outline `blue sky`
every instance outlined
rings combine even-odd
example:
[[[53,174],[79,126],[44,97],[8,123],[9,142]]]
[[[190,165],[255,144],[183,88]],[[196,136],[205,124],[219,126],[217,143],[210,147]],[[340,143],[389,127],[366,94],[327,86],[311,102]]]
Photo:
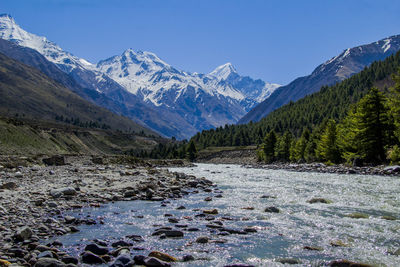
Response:
[[[25,29],[36,34],[45,36],[76,56],[82,57],[94,63],[120,53],[129,48],[156,53],[159,57],[176,68],[192,72],[208,73],[219,65],[230,62],[234,65],[240,74],[262,79],[271,82],[285,84],[300,76],[308,75],[319,64],[338,54],[346,48],[368,43],[396,34],[400,34],[400,0],[274,0],[107,0],[1,0],[0,13],[9,13]]]

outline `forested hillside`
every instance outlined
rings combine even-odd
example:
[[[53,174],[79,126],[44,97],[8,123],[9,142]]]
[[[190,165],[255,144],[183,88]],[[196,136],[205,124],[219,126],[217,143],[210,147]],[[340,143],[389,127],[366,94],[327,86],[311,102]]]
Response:
[[[394,84],[390,77],[400,66],[400,53],[396,53],[383,61],[374,62],[371,66],[366,68],[361,72],[342,82],[330,87],[324,87],[318,92],[308,96],[294,103],[292,102],[274,111],[257,123],[251,123],[244,125],[228,125],[214,129],[203,131],[195,135],[192,139],[196,144],[198,148],[203,148],[211,146],[237,146],[257,144],[261,144],[265,136],[270,130],[274,130],[278,134],[282,134],[286,131],[290,131],[295,137],[299,137],[305,128],[311,130],[319,125],[323,122],[329,119],[340,120],[345,117],[351,105],[357,103],[369,90],[373,85],[383,90],[385,90]]]
[[[290,103],[273,112],[259,122],[242,125],[228,125],[196,134],[186,146],[176,147],[176,145],[158,147],[151,155],[157,157],[173,157],[177,155],[190,155],[192,159],[197,151],[209,147],[228,147],[258,145],[258,159],[267,162],[280,161],[289,162],[310,162],[317,161],[334,163],[347,162],[357,164],[375,164],[391,162],[398,162],[400,158],[399,140],[400,134],[400,70],[400,52],[382,61],[374,62],[370,67],[342,82],[329,87],[323,87],[320,92],[308,96],[294,103]]]

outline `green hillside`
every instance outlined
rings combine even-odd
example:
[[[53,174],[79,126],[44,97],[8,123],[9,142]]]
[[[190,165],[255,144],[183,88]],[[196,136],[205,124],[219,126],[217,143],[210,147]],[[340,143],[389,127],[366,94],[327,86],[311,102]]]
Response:
[[[150,135],[157,135],[157,134],[125,117],[120,116],[105,109],[97,106],[85,100],[37,70],[24,64],[10,58],[0,53],[0,115],[10,117],[37,119],[47,121],[55,121],[87,128],[110,129],[133,133],[138,133]]]

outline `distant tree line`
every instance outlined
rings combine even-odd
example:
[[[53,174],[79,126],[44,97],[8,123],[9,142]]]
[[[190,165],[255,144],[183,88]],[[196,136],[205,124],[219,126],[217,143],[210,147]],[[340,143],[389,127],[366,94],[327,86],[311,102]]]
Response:
[[[56,121],[58,121],[69,124],[77,126],[84,128],[88,128],[107,129],[111,129],[111,126],[104,123],[99,122],[95,121],[81,121],[80,118],[66,117],[65,117],[62,115],[56,115],[55,118]]]

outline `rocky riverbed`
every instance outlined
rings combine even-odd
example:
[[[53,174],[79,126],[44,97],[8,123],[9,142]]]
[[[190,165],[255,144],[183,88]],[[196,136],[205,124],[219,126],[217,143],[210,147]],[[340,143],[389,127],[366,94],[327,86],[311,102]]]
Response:
[[[106,245],[99,241],[86,248],[84,253],[78,257],[69,255],[60,248],[64,245],[59,242],[46,243],[42,241],[52,237],[79,231],[78,226],[83,224],[88,225],[103,224],[103,218],[96,217],[76,218],[65,214],[72,209],[77,210],[87,207],[99,207],[106,203],[116,201],[141,200],[160,201],[180,198],[190,192],[195,193],[202,190],[208,190],[213,183],[204,178],[198,178],[180,173],[172,173],[165,169],[156,168],[152,163],[146,162],[132,163],[128,162],[114,163],[104,162],[103,158],[79,157],[54,157],[43,160],[40,165],[35,162],[29,166],[13,166],[12,161],[0,166],[0,266],[71,266],[112,262],[114,258],[124,254],[125,243],[111,244],[115,251],[99,251]],[[136,259],[140,263],[149,266],[163,266],[155,264],[165,262],[165,256],[156,254]],[[161,229],[164,236],[181,234],[176,231]],[[118,259],[126,264],[125,259]]]

